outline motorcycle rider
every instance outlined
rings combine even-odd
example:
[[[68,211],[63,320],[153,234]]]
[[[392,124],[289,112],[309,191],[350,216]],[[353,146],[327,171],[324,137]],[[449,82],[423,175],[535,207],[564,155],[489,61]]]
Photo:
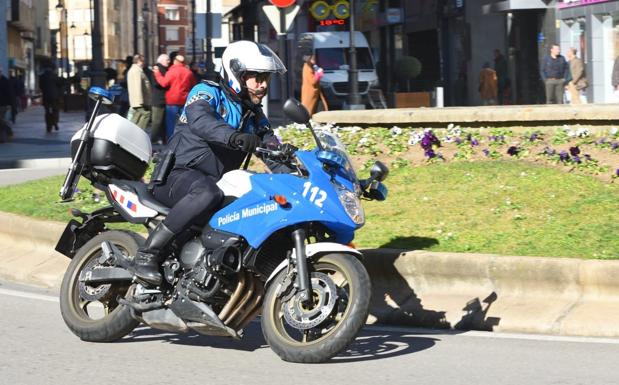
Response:
[[[189,227],[200,218],[208,218],[218,206],[223,198],[223,193],[216,184],[224,173],[240,167],[245,157],[259,146],[275,146],[279,144],[261,107],[260,102],[266,94],[271,75],[275,73],[282,74],[286,72],[285,66],[274,52],[264,45],[249,41],[239,41],[229,44],[222,56],[222,64],[219,83],[204,81],[193,87],[188,96],[174,134],[165,148],[175,154],[175,164],[165,183],[154,187],[153,194],[157,200],[171,207],[169,214],[149,235],[144,245],[139,249],[134,261],[134,273],[141,281],[156,286],[163,280],[158,267],[165,257],[161,251],[177,235]],[[273,172],[288,172],[287,166],[266,161],[267,165]]]

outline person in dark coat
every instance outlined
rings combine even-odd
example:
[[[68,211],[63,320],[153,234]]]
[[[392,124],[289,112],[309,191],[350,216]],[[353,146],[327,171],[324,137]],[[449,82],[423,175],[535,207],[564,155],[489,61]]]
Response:
[[[45,115],[46,131],[51,132],[54,128],[57,132],[59,129],[59,101],[61,94],[61,90],[62,84],[59,78],[55,72],[53,64],[48,62],[46,63],[40,76],[39,77],[39,86],[42,93],[43,105],[45,109]]]
[[[9,80],[13,94],[13,103],[11,107],[11,122],[14,124],[16,121],[16,117],[20,108],[21,104],[21,98],[24,93],[24,87],[23,80],[16,76],[15,70],[11,70],[10,76]]]
[[[13,89],[12,88],[9,79],[5,76],[1,67],[0,68],[0,90],[2,90],[0,93],[0,143],[4,143],[8,138],[12,137],[13,134],[10,126],[6,118],[7,113],[10,111],[14,101]]]
[[[502,105],[505,104],[504,95],[505,97],[505,91],[507,87],[508,81],[508,69],[507,62],[505,58],[499,49],[494,49],[494,69],[496,73],[497,81],[497,86],[498,104]]]
[[[165,95],[168,89],[167,87],[163,87],[157,83],[153,72],[149,73],[152,88],[151,93],[152,102],[151,107],[151,141],[154,143],[167,143],[165,128],[166,104]],[[161,54],[157,59],[157,63],[155,64],[161,74],[165,75],[170,64],[170,57],[166,54]]]
[[[540,73],[542,80],[544,81],[546,93],[546,104],[563,104],[564,89],[566,84],[566,78],[569,74],[569,70],[566,59],[560,54],[560,48],[558,44],[553,44],[548,55],[544,57],[541,64]]]

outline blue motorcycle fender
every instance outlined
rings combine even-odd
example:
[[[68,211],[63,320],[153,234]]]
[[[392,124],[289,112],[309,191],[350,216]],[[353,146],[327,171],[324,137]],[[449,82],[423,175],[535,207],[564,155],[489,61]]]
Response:
[[[362,253],[355,249],[348,246],[337,243],[327,242],[322,242],[320,243],[314,243],[306,245],[306,254],[308,259],[311,259],[312,257],[333,252],[338,253],[350,254],[360,258],[362,257]],[[289,259],[286,259],[279,264],[266,281],[265,287],[269,285],[270,281],[281,271],[287,267],[289,263]],[[293,249],[291,258],[295,257]]]

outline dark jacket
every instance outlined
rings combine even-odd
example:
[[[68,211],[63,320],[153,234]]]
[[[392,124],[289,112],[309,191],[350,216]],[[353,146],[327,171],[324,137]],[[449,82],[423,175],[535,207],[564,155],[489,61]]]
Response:
[[[167,145],[167,149],[175,153],[175,169],[196,169],[219,180],[223,174],[229,171],[240,168],[247,154],[240,150],[234,148],[229,144],[231,136],[236,132],[255,133],[271,146],[279,144],[260,106],[252,105],[228,94],[220,85],[207,81],[203,81],[191,90],[183,111],[176,125],[174,134]],[[267,166],[274,172],[289,172],[288,167],[267,161]]]
[[[45,68],[39,78],[39,86],[42,92],[43,96],[43,104],[54,103],[60,98],[61,94],[61,82],[55,72],[50,68]]]
[[[165,95],[169,87],[162,87],[156,80],[154,75],[154,71],[149,71],[149,79],[151,83],[152,87],[151,89],[152,101],[151,105],[154,106],[162,107],[166,105]],[[167,71],[167,67],[166,67],[158,63],[155,65],[158,67],[161,74],[165,75]]]
[[[0,106],[13,106],[14,100],[15,98],[12,87],[8,78],[7,79],[4,75],[0,75]],[[2,118],[0,116],[0,121]]]
[[[540,73],[542,80],[546,80],[549,78],[561,79],[565,79],[567,75],[568,66],[566,61],[564,57],[560,55],[553,59],[549,54],[543,58]]]

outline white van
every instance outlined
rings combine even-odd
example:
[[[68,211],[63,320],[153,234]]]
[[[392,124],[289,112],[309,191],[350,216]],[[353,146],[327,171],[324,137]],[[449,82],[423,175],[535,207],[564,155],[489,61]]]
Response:
[[[330,109],[340,109],[347,100],[349,87],[348,78],[348,56],[350,45],[350,32],[314,32],[300,34],[298,42],[299,52],[302,55],[308,54],[308,49],[315,55],[317,64],[325,71],[320,83],[327,100]],[[358,81],[358,87],[362,102],[368,104],[368,92],[369,88],[378,86],[378,78],[375,66],[375,62],[368,43],[364,35],[357,30],[354,34],[354,39],[357,57]]]

